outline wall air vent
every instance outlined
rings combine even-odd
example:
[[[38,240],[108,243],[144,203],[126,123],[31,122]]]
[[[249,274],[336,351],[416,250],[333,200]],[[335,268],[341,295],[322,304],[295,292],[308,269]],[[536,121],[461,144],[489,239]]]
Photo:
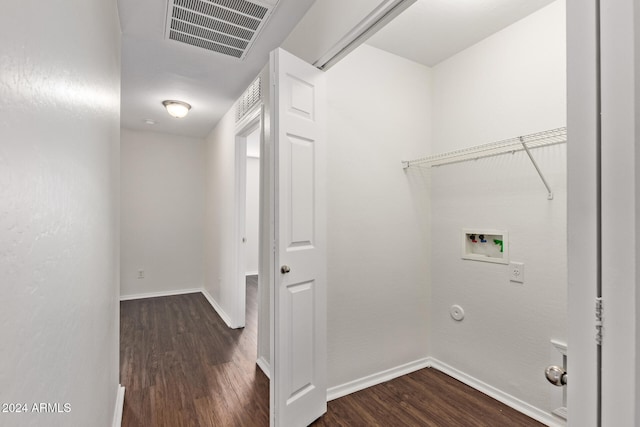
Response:
[[[262,97],[261,88],[261,80],[259,76],[245,91],[242,95],[238,100],[236,104],[236,122],[238,122],[260,101]]]
[[[270,16],[277,2],[272,0],[268,3],[244,0],[169,0],[165,33],[165,38],[241,59],[244,58]]]

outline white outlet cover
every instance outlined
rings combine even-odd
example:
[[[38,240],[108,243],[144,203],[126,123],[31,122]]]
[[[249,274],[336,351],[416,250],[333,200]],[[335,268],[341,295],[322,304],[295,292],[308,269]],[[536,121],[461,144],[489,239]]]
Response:
[[[518,262],[509,262],[509,277],[510,281],[520,283],[524,283],[524,263]]]
[[[456,304],[457,305],[452,305],[450,309],[450,314],[453,319],[457,321],[461,321],[463,320],[465,315],[464,310],[461,306]]]

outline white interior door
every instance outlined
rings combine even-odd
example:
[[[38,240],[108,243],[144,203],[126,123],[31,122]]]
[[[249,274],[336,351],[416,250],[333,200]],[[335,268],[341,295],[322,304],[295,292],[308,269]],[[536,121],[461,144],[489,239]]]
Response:
[[[326,236],[325,155],[325,78],[323,72],[285,51],[279,49],[271,53],[271,73],[274,92],[272,98],[272,129],[274,153],[275,204],[274,329],[271,387],[271,423],[275,426],[297,427],[307,425],[326,412]]]

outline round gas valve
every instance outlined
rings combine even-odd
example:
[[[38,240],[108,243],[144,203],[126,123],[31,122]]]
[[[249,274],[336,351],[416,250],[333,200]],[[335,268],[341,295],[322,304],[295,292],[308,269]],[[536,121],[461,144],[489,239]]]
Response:
[[[465,315],[464,312],[463,308],[459,305],[455,304],[457,305],[452,305],[450,309],[450,314],[453,319],[457,321],[461,321],[463,320]]]

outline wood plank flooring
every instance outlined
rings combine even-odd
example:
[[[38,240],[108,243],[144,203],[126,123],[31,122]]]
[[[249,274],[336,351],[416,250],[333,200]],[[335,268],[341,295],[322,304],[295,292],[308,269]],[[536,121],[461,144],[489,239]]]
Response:
[[[542,426],[544,425],[517,411],[434,369],[427,368],[412,373],[329,402],[327,413],[313,424],[313,427],[374,426],[477,427],[515,427]]]
[[[192,294],[121,302],[121,383],[126,389],[122,427],[207,427],[211,426],[232,427],[269,426],[269,382],[256,364],[257,308],[257,276],[250,276],[247,283],[247,320],[245,329],[231,330],[225,325],[201,294]],[[327,414],[311,425],[315,427],[336,426],[418,426],[461,427],[537,426],[541,424],[436,370],[425,369],[329,402]]]
[[[257,310],[257,276],[248,279],[246,325],[244,329],[232,330],[225,325],[201,293],[136,300],[121,302],[121,384],[126,388],[122,427],[239,426],[267,426],[269,421],[269,381],[256,364]]]

